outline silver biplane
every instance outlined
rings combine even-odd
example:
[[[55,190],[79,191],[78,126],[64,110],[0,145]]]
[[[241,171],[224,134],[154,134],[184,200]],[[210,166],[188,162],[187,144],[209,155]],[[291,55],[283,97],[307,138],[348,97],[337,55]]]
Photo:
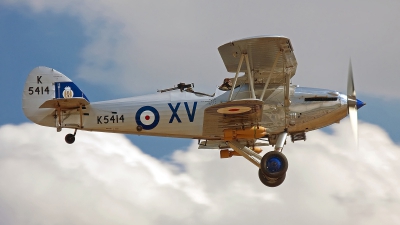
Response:
[[[23,110],[27,118],[40,125],[54,127],[59,131],[63,128],[73,128],[75,132],[66,135],[65,140],[68,144],[74,143],[77,130],[171,137],[198,139],[200,149],[220,149],[220,158],[229,158],[233,156],[242,156],[258,167],[258,175],[263,184],[270,187],[276,187],[284,181],[288,167],[288,160],[282,152],[288,135],[293,142],[306,139],[307,132],[338,122],[349,114],[354,131],[357,133],[357,110],[365,104],[356,98],[351,67],[349,66],[347,95],[331,90],[301,87],[291,84],[291,79],[296,73],[297,63],[290,40],[282,36],[262,36],[238,40],[227,43],[218,48],[220,54],[228,72],[236,73],[233,78],[226,78],[213,95],[206,94],[194,91],[192,84],[179,83],[176,87],[159,91],[154,94],[129,98],[97,102],[90,102],[88,98],[68,77],[53,69],[46,67],[37,67],[31,71],[25,84],[23,95]],[[261,156],[261,146],[273,145],[274,149]]]

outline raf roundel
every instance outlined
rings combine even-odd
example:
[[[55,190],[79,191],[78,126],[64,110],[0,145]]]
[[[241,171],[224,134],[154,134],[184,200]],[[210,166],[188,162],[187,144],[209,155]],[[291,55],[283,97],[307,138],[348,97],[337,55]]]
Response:
[[[154,107],[148,106],[143,106],[145,107],[141,107],[137,112],[135,118],[137,125],[141,125],[144,130],[150,130],[154,128],[158,125],[160,117],[158,112]]]

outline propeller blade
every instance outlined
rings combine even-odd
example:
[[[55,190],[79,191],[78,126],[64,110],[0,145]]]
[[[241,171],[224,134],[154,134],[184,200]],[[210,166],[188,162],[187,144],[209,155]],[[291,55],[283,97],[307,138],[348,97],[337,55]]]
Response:
[[[348,111],[351,125],[356,144],[358,147],[358,122],[357,107],[357,103],[356,92],[354,86],[353,74],[351,60],[350,60],[348,72],[347,96],[348,98],[347,103],[348,107]]]
[[[358,121],[357,108],[355,107],[349,107],[349,113],[350,121],[353,132],[353,133],[355,140],[356,146],[358,146]]]
[[[347,94],[349,96],[351,96],[355,98],[356,96],[356,94],[354,86],[353,76],[352,65],[351,61],[350,59],[348,73],[348,77]]]

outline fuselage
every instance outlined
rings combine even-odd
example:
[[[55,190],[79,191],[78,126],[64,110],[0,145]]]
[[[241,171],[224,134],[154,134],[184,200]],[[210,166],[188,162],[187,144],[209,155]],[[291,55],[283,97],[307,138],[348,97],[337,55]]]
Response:
[[[228,101],[229,91],[220,93],[213,97],[176,90],[168,92],[129,98],[98,102],[92,102],[83,109],[83,130],[93,131],[123,133],[142,135],[161,136],[184,138],[207,139],[203,134],[204,110],[210,106]],[[274,87],[270,89],[264,99],[262,120],[259,125],[267,128],[269,134],[281,133],[289,122],[288,133],[306,132],[323,127],[339,121],[347,115],[347,96],[336,91],[323,89],[300,87],[294,85],[290,86],[290,101],[289,114],[285,114],[283,87]],[[63,121],[63,127],[75,128],[80,116],[73,110],[69,115],[66,111]],[[250,98],[247,85],[241,85],[234,90],[234,100]],[[255,85],[256,96],[262,91],[262,85]]]

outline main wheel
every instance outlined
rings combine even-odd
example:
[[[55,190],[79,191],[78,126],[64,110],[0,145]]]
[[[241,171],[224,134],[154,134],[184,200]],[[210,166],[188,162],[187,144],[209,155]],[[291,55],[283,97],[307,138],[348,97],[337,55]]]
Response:
[[[263,156],[261,160],[260,167],[262,173],[271,178],[278,178],[283,176],[286,172],[288,168],[288,163],[287,159],[283,153],[276,151],[270,151]]]
[[[266,186],[271,187],[276,187],[283,183],[285,179],[286,175],[286,173],[281,176],[282,177],[275,178],[271,178],[262,173],[261,169],[260,168],[258,173],[260,181]]]
[[[70,144],[74,143],[75,140],[75,136],[72,134],[67,134],[65,137],[65,139],[66,143]]]

